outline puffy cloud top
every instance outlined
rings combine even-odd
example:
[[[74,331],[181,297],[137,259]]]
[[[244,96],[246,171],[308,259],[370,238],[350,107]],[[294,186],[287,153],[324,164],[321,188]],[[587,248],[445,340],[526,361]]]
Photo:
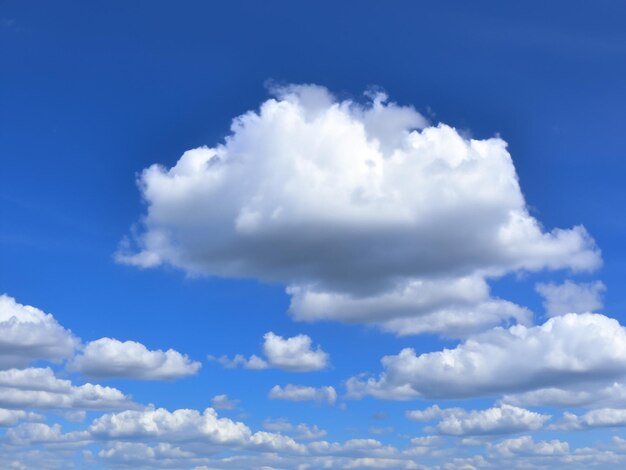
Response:
[[[0,369],[25,366],[35,360],[41,359],[53,361],[57,361],[71,356],[79,342],[71,333],[60,325],[51,314],[48,314],[37,308],[19,303],[12,297],[2,294],[0,298]]]
[[[264,337],[264,344],[263,348],[269,363],[274,367],[280,368],[285,370],[303,372],[324,369],[328,364],[329,356],[318,346],[314,351],[311,347],[311,338],[302,334],[286,339],[269,331]]]
[[[312,85],[293,85],[273,90],[276,97],[265,101],[258,111],[251,111],[235,118],[224,144],[188,150],[171,169],[156,164],[144,170],[138,181],[148,208],[135,249],[125,244],[117,255],[119,262],[145,267],[168,263],[192,273],[229,277],[247,277],[286,283],[296,298],[291,310],[295,316],[314,319],[306,305],[307,295],[327,295],[324,315],[343,320],[332,303],[334,295],[350,307],[347,314],[356,322],[354,299],[368,301],[362,321],[371,321],[388,311],[384,295],[404,307],[389,316],[413,317],[435,312],[433,331],[444,331],[463,314],[436,306],[426,309],[417,301],[421,283],[435,282],[442,277],[454,280],[470,276],[496,276],[514,270],[562,269],[587,270],[599,266],[600,254],[582,226],[545,232],[527,210],[512,161],[503,139],[469,140],[444,123],[431,127],[415,109],[389,102],[383,94],[374,94],[366,104],[335,99],[325,88]],[[479,316],[490,298],[485,289],[471,305]],[[482,319],[481,326],[520,314],[512,311]],[[407,325],[388,325],[392,331],[407,330]],[[463,295],[454,291],[447,307]]]

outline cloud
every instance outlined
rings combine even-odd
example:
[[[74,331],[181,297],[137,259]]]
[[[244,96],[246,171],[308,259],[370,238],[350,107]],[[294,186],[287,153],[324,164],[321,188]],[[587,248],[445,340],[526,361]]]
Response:
[[[289,371],[302,372],[312,371],[324,369],[328,366],[329,356],[319,346],[314,351],[311,347],[311,338],[302,334],[286,339],[271,332],[264,335],[264,342],[263,349],[270,365],[274,367]]]
[[[536,289],[544,298],[543,304],[548,316],[552,317],[562,315],[573,312],[592,312],[602,308],[603,304],[601,298],[606,289],[605,285],[599,281],[588,283],[575,283],[568,280],[562,284],[544,283],[537,284]]]
[[[428,429],[445,435],[462,436],[473,436],[507,434],[539,430],[551,416],[534,412],[518,407],[504,404],[483,410],[466,410],[462,408],[440,408],[437,404],[422,410],[413,410],[405,412],[408,419],[419,422],[426,422],[441,419],[436,425]]]
[[[237,354],[232,359],[225,355],[219,356],[208,355],[207,357],[208,361],[217,362],[225,368],[235,368],[241,365],[243,367],[247,369],[259,370],[266,369],[268,366],[267,362],[254,354],[247,360],[242,354]]]
[[[503,404],[495,407],[482,410],[446,409],[441,411],[442,419],[433,427],[437,432],[444,435],[463,436],[510,434],[515,433],[539,430],[551,416],[538,413],[510,405]]]
[[[621,381],[603,382],[595,383],[585,382],[577,384],[566,384],[562,387],[548,387],[517,394],[509,394],[502,396],[501,402],[525,406],[583,407],[626,407],[626,383]]]
[[[50,368],[28,368],[26,369],[13,369],[0,371],[0,407],[18,409],[96,409],[101,410],[127,408],[135,406],[130,399],[117,389],[89,383],[81,385],[74,385],[68,380],[57,378]]]
[[[557,440],[535,442],[531,436],[522,436],[522,437],[504,440],[494,445],[490,448],[491,452],[503,457],[541,456],[565,455],[569,453],[569,443]]]
[[[589,411],[583,415],[578,416],[570,412],[565,412],[562,419],[548,428],[552,430],[571,431],[593,428],[610,427],[621,427],[626,426],[626,409],[604,408]]]
[[[378,324],[386,330],[404,334],[427,332],[463,334],[502,322],[529,318],[525,309],[490,296],[486,280],[513,271],[550,269],[593,270],[600,265],[600,253],[583,227],[543,231],[539,222],[529,215],[506,144],[500,137],[483,140],[466,139],[446,124],[432,126],[411,107],[394,104],[381,94],[369,94],[369,102],[339,101],[324,88],[313,85],[292,85],[273,89],[274,97],[262,103],[259,110],[248,112],[234,119],[225,143],[187,151],[171,169],[154,164],[140,174],[139,187],[148,207],[135,240],[124,240],[116,257],[119,262],[146,268],[168,263],[195,275],[247,278],[283,283],[292,297],[290,312],[297,319],[311,321],[323,319]]]
[[[89,376],[102,378],[115,377],[142,379],[173,379],[195,374],[202,365],[198,362],[191,362],[187,356],[171,349],[164,352],[160,350],[150,351],[140,343],[132,341],[123,342],[109,338],[102,338],[82,346],[80,340],[56,321],[52,315],[32,306],[19,304],[9,295],[0,295],[0,370],[22,368],[36,360],[43,360],[55,362],[70,358],[67,367],[69,371],[77,371]],[[78,348],[80,353],[75,355]]]
[[[274,386],[270,391],[268,395],[270,399],[276,399],[294,401],[314,401],[320,403],[334,404],[336,402],[337,396],[336,390],[331,386],[326,386],[317,388],[308,386],[303,386],[288,384],[284,388],[278,385]]]
[[[320,348],[319,344],[316,349],[312,349],[312,339],[303,333],[290,338],[284,338],[269,331],[264,336],[263,351],[267,361],[253,354],[249,359],[239,354],[231,359],[227,356],[216,357],[209,355],[208,359],[218,363],[227,368],[234,368],[240,365],[248,369],[265,369],[270,367],[292,372],[307,372],[325,369],[329,364],[329,355]]]
[[[27,446],[37,444],[67,444],[71,445],[77,442],[89,440],[89,435],[84,431],[79,431],[67,433],[63,433],[59,424],[55,424],[51,426],[44,423],[25,423],[6,431],[6,439],[13,445]]]
[[[7,369],[15,367],[23,367],[35,360],[59,361],[72,355],[76,346],[79,344],[79,340],[57,322],[51,314],[47,314],[39,309],[28,305],[22,305],[10,296],[3,294],[0,298],[0,369]]]
[[[569,314],[552,318],[542,325],[531,327],[516,325],[507,329],[497,328],[469,339],[453,349],[416,355],[411,348],[404,349],[397,355],[385,356],[382,360],[384,371],[379,378],[353,377],[347,381],[348,395],[356,398],[366,395],[394,399],[406,399],[419,397],[436,398],[465,398],[496,395],[502,393],[517,393],[552,387],[566,388],[582,384],[597,383],[606,384],[626,375],[626,330],[615,320],[599,314]]]
[[[206,446],[216,448],[235,447],[267,451],[302,452],[304,447],[288,437],[278,434],[261,431],[254,433],[243,423],[224,418],[220,418],[212,408],[207,408],[203,413],[189,409],[179,409],[172,412],[162,408],[139,411],[130,410],[112,414],[107,414],[98,418],[89,426],[88,431],[93,438],[103,440],[126,440],[137,441],[158,439],[159,442],[172,443],[180,443],[199,442]]]
[[[24,420],[29,421],[40,421],[45,418],[41,415],[36,413],[20,410],[0,409],[0,427],[4,427],[13,426],[19,422]]]
[[[338,320],[346,323],[371,322],[376,324],[382,329],[402,336],[426,333],[443,333],[447,336],[462,337],[474,332],[482,331],[507,319],[513,319],[522,324],[531,324],[532,314],[528,309],[507,301],[491,297],[487,282],[479,276],[469,276],[458,278],[448,278],[433,280],[413,280],[402,283],[398,282],[394,288],[382,293],[378,293],[356,297],[349,294],[323,291],[319,292],[309,288],[291,287],[286,291],[292,296],[290,307],[290,311],[297,320],[307,321],[328,320]]]
[[[239,400],[230,399],[226,394],[221,394],[213,397],[211,400],[212,407],[217,410],[231,410],[236,409],[239,403]]]
[[[324,437],[328,433],[324,430],[315,425],[310,426],[304,423],[294,424],[283,418],[279,419],[271,419],[269,418],[263,421],[263,427],[269,431],[287,434],[292,436],[297,440],[316,440]]]
[[[175,379],[195,374],[202,365],[198,362],[193,362],[185,355],[171,349],[166,351],[158,350],[148,350],[143,344],[132,341],[122,342],[118,340],[105,337],[88,343],[79,355],[74,358],[67,367],[71,370],[77,371],[91,377],[106,378],[116,377],[149,380]]]
[[[435,404],[423,410],[410,410],[405,413],[408,419],[419,422],[428,422],[438,418],[442,416],[445,411]],[[444,410],[448,412],[451,410],[451,408]],[[460,408],[456,408],[453,410],[461,410]]]

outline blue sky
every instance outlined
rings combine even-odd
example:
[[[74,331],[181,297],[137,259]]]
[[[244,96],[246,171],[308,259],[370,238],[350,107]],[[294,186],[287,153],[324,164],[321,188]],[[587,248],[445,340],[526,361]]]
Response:
[[[622,284],[626,274],[623,120],[626,97],[626,8],[616,2],[440,2],[436,4],[408,2],[221,2],[109,2],[103,4],[1,1],[0,16],[0,295],[0,466],[22,468],[464,468],[560,468],[622,468],[626,459],[626,336]]]

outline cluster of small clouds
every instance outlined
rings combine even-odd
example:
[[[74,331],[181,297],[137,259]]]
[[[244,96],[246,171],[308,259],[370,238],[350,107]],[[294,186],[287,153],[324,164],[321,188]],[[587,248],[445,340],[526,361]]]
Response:
[[[109,338],[103,338],[84,344],[68,330],[59,325],[53,316],[35,307],[21,304],[7,294],[1,294],[0,299],[0,369],[23,368],[37,359],[55,363],[68,359],[67,369],[90,377],[107,378],[127,378],[153,380],[175,379],[195,374],[202,365],[198,362],[191,361],[187,356],[173,350],[148,350],[143,344],[132,341],[121,341]]]
[[[544,325],[501,327],[474,336],[454,348],[418,356],[410,349],[382,359],[385,370],[378,378],[352,378],[347,381],[348,396],[369,394],[383,398],[460,398],[488,396],[511,391],[495,407],[479,410],[432,407],[407,412],[408,419],[431,424],[423,430],[437,435],[414,438],[404,451],[372,439],[355,439],[340,443],[321,440],[328,434],[316,425],[294,424],[285,419],[263,421],[266,431],[253,432],[246,424],[218,416],[216,409],[235,410],[240,403],[224,394],[212,398],[213,407],[202,412],[186,409],[171,411],[138,405],[116,388],[89,383],[74,385],[70,380],[58,378],[50,367],[32,367],[26,358],[11,356],[12,363],[29,367],[0,369],[0,425],[8,428],[0,442],[8,457],[19,454],[21,459],[33,458],[20,452],[30,448],[62,448],[68,453],[82,448],[88,458],[101,460],[115,467],[146,465],[150,467],[187,465],[230,468],[235,463],[213,457],[224,450],[242,452],[240,458],[259,463],[269,451],[282,462],[294,463],[305,457],[322,464],[347,468],[421,468],[417,462],[426,457],[464,465],[471,461],[491,464],[525,456],[549,461],[554,467],[602,462],[616,467],[624,462],[624,446],[603,452],[586,449],[571,451],[567,442],[555,440],[535,442],[529,435],[495,442],[481,441],[480,437],[533,432],[539,430],[570,431],[626,425],[626,408],[597,408],[580,415],[567,412],[559,419],[546,426],[552,416],[518,406],[526,400],[540,406],[542,393],[554,402],[559,390],[571,400],[573,395],[586,405],[592,404],[593,383],[604,400],[626,398],[626,387],[615,381],[625,375],[626,331],[618,322],[600,314],[568,314],[549,318]],[[151,351],[135,341],[122,342],[106,338],[80,346],[80,342],[49,315],[4,296],[4,316],[13,324],[45,322],[55,331],[65,334],[74,350],[66,368],[97,377],[117,376],[144,379],[169,379],[195,373],[198,367],[174,351]],[[263,350],[269,365],[289,371],[315,370],[327,366],[328,356],[304,334],[285,339],[270,332],[264,336]],[[333,386],[316,387],[290,384],[271,388],[267,398],[335,405],[339,395]],[[95,410],[106,411],[82,430],[63,433],[60,424],[48,425],[40,412],[50,410],[76,412]],[[485,453],[472,457],[452,457],[441,437],[453,437],[484,446]],[[50,351],[32,341],[26,356],[34,361],[33,350]],[[60,362],[64,356],[54,351],[44,359]],[[374,435],[394,432],[390,428],[370,429]],[[95,443],[102,447],[94,456],[87,448]],[[259,453],[254,459],[245,452]],[[570,384],[572,389],[554,387]]]
[[[341,399],[430,400],[498,399],[489,409],[432,406],[405,412],[408,419],[423,424],[424,436],[412,436],[403,450],[375,439],[324,440],[329,433],[316,425],[267,418],[258,432],[217,412],[239,410],[241,403],[225,394],[215,395],[206,410],[158,408],[139,404],[116,388],[90,383],[76,384],[34,361],[46,361],[67,372],[97,379],[175,380],[197,374],[202,364],[175,350],[150,349],[141,343],[105,337],[85,343],[46,312],[0,295],[0,426],[8,428],[0,438],[0,468],[62,468],[80,452],[85,465],[100,461],[113,468],[434,468],[520,468],[527,464],[542,468],[621,468],[626,462],[626,441],[617,436],[603,449],[573,448],[560,439],[535,441],[533,431],[568,432],[626,425],[626,328],[600,312],[605,286],[600,282],[540,283],[535,289],[543,298],[547,321],[535,326],[530,309],[492,294],[489,282],[510,273],[562,270],[590,273],[601,265],[600,251],[584,227],[545,230],[527,208],[507,145],[501,138],[471,140],[446,124],[433,125],[413,108],[391,103],[383,93],[369,93],[367,103],[337,99],[324,88],[312,85],[292,85],[273,88],[274,97],[235,119],[224,144],[187,151],[171,169],[154,164],[142,172],[138,182],[147,207],[136,238],[122,241],[116,260],[144,268],[167,264],[193,274],[283,283],[290,298],[289,313],[296,321],[330,321],[372,325],[400,336],[430,333],[461,340],[453,347],[419,354],[411,347],[381,358],[382,371],[348,377],[343,397],[333,385],[274,385],[267,394],[267,399],[334,405]],[[208,356],[226,368],[271,369],[299,373],[329,369],[331,356],[304,333],[289,338],[268,331],[258,355]],[[66,412],[65,419],[79,421],[94,410],[102,413],[82,429],[64,433],[60,424],[48,424],[42,411]],[[528,407],[587,407],[579,415],[566,410],[559,419]],[[370,434],[393,434],[395,427],[370,427]],[[464,449],[455,451],[449,442],[464,444]]]
[[[556,439],[536,441],[529,435],[487,441],[457,448],[444,447],[447,436],[425,435],[411,438],[403,449],[372,439],[351,439],[341,442],[324,440],[325,431],[301,423],[295,425],[284,419],[264,421],[265,431],[253,431],[245,423],[221,417],[210,407],[202,412],[191,409],[169,410],[149,407],[144,409],[107,413],[93,420],[81,429],[64,432],[59,424],[50,425],[39,422],[26,422],[9,429],[0,440],[0,464],[10,468],[63,468],[79,459],[86,463],[102,462],[107,468],[192,468],[196,470],[214,468],[396,468],[423,469],[470,468],[528,468],[529,461],[543,468],[584,468],[595,465],[604,468],[618,468],[626,462],[626,440],[616,436],[601,449],[572,448],[568,442]],[[482,447],[483,453],[476,453],[476,446]],[[230,455],[220,456],[226,450]]]

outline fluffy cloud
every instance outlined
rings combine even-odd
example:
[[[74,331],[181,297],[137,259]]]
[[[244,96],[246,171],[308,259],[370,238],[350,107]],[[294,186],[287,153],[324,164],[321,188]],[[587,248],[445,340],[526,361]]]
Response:
[[[551,416],[545,415],[510,405],[503,404],[496,407],[480,410],[467,411],[459,408],[426,410],[426,416],[430,410],[435,411],[439,413],[431,413],[429,417],[439,414],[442,418],[433,428],[440,434],[459,436],[476,435],[488,435],[507,434],[531,431],[535,431],[541,428]],[[413,418],[418,417],[413,414]]]
[[[377,324],[381,329],[400,335],[412,335],[424,333],[444,333],[448,336],[461,337],[490,327],[500,323],[505,319],[514,319],[521,324],[531,324],[532,313],[527,309],[508,301],[491,297],[487,282],[481,277],[475,275],[466,277],[429,280],[412,280],[398,283],[384,293],[366,294],[358,297],[345,293],[319,291],[309,288],[291,287],[286,290],[291,296],[290,311],[296,319],[304,321],[327,320],[333,319],[349,323],[368,321]]]
[[[405,413],[409,419],[420,422],[432,421],[436,419],[441,419],[432,429],[440,434],[458,436],[472,436],[506,434],[530,431],[535,431],[541,428],[551,416],[545,415],[507,404],[501,405],[483,410],[474,410],[468,411],[462,408],[448,408],[442,409],[437,404],[422,410],[412,410]]]
[[[408,348],[393,356],[385,356],[381,361],[385,370],[378,379],[372,378],[355,377],[348,380],[347,384],[349,395],[357,397],[369,394],[377,397],[401,399],[420,397],[439,398],[462,398],[494,395],[499,393],[522,392],[552,387],[566,388],[582,384],[610,382],[626,375],[626,331],[617,321],[598,314],[569,314],[552,318],[542,325],[531,327],[519,325],[508,328],[497,328],[469,339],[455,348],[417,356],[413,350]]]
[[[19,409],[37,408],[44,409],[113,409],[126,408],[134,406],[130,399],[117,389],[89,383],[78,386],[74,385],[68,380],[57,378],[50,368],[30,368],[26,369],[13,369],[0,371],[0,407]]]
[[[238,354],[231,358],[225,355],[219,356],[208,355],[207,358],[210,361],[219,363],[221,365],[225,368],[232,369],[241,366],[247,369],[260,370],[268,368],[267,362],[254,354],[247,360],[242,354]]]
[[[293,401],[315,401],[319,403],[327,403],[332,405],[336,402],[337,396],[336,390],[331,386],[320,387],[318,388],[307,386],[302,386],[289,384],[284,387],[277,385],[272,388],[268,395],[270,399],[277,399]]]
[[[248,369],[264,369],[271,367],[293,372],[306,372],[320,370],[326,368],[329,362],[329,355],[319,347],[312,349],[312,341],[310,337],[302,334],[289,338],[284,338],[271,332],[264,334],[263,350],[266,360],[254,355],[247,359],[242,355],[237,355],[231,359],[226,356],[217,357],[209,356],[209,360],[215,361],[227,368],[233,368],[240,365]]]
[[[324,88],[311,85],[289,86],[273,90],[276,97],[263,102],[259,111],[248,112],[234,119],[230,134],[223,144],[188,150],[172,168],[154,165],[144,170],[138,182],[148,208],[134,246],[126,239],[116,257],[120,262],[143,267],[170,264],[191,273],[236,278],[245,277],[286,284],[293,300],[289,309],[295,318],[312,321],[327,318],[343,321],[376,323],[388,330],[406,334],[426,332],[460,334],[507,320],[528,318],[524,309],[491,297],[485,279],[517,270],[559,269],[590,270],[600,265],[600,254],[582,226],[543,232],[538,221],[528,213],[512,161],[502,138],[476,140],[463,138],[456,130],[443,124],[431,127],[415,109],[390,103],[383,94],[374,94],[366,104],[337,100]]]
[[[587,407],[593,408],[604,407],[626,407],[626,382],[604,382],[600,381],[599,383],[587,382],[576,384],[564,384],[560,387],[548,387],[521,393],[504,395],[501,401],[507,403],[524,406]]]
[[[71,332],[63,328],[52,316],[34,307],[17,303],[14,298],[3,294],[0,298],[0,369],[6,369],[14,367],[24,367],[34,360],[43,359],[51,361],[59,361],[72,355],[79,340],[73,336]]]
[[[68,433],[63,433],[59,424],[51,426],[43,423],[25,423],[6,431],[6,439],[13,445],[19,445],[23,446],[37,444],[67,444],[71,445],[83,441],[88,441],[89,437],[88,433],[84,431],[79,431]]]
[[[198,442],[208,446],[219,447],[245,448],[257,450],[292,452],[298,453],[304,451],[304,446],[283,435],[261,431],[254,433],[243,423],[224,418],[220,418],[212,408],[207,408],[202,414],[195,410],[181,409],[172,412],[160,408],[141,411],[131,410],[113,414],[108,414],[96,419],[88,428],[90,435],[97,439],[106,440],[127,440],[136,441],[156,439],[161,442],[178,443]]]
[[[1,409],[0,407],[0,427],[4,427],[11,426],[15,425],[17,422],[25,420],[30,421],[36,421],[43,420],[43,416],[36,413],[24,411],[25,410],[17,410]]]
[[[565,412],[562,419],[558,422],[550,426],[550,429],[555,430],[570,431],[602,427],[622,427],[626,425],[626,409],[602,408],[589,411],[583,415],[579,416],[569,412]]]
[[[319,439],[325,436],[327,432],[316,425],[311,426],[301,423],[295,425],[285,419],[269,419],[269,418],[263,421],[263,427],[269,431],[282,433],[291,435],[298,440],[308,440]]]
[[[319,346],[314,351],[311,347],[311,339],[306,335],[299,335],[286,339],[271,332],[264,335],[264,342],[263,349],[270,365],[284,370],[302,372],[318,370],[326,368],[329,360],[328,354],[321,350]]]
[[[541,456],[565,455],[569,453],[569,443],[557,440],[536,442],[529,436],[522,436],[522,437],[504,440],[496,444],[491,447],[491,452],[503,457]]]
[[[193,362],[186,356],[171,349],[166,351],[158,350],[149,350],[142,344],[132,341],[123,342],[109,338],[101,338],[86,345],[80,354],[75,357],[69,365],[69,368],[89,376],[103,378],[118,377],[151,380],[164,379],[175,379],[195,374],[202,365],[198,362]]]
[[[160,350],[150,351],[142,344],[132,341],[123,342],[109,338],[102,338],[80,347],[80,340],[58,323],[51,314],[47,314],[34,307],[17,303],[14,298],[0,294],[0,369],[11,369],[24,367],[35,360],[59,361],[73,356],[79,347],[82,351],[68,362],[68,370],[77,371],[93,377],[118,377],[144,379],[173,379],[195,374],[202,365],[198,362],[193,362],[187,357],[171,349],[165,352]]]
[[[602,308],[602,295],[606,289],[605,285],[599,281],[591,283],[575,283],[569,280],[560,285],[549,283],[541,283],[536,286],[536,290],[545,298],[543,304],[547,314],[551,317],[573,312],[592,312]]]
[[[211,400],[212,407],[217,410],[231,410],[236,409],[239,403],[239,400],[230,399],[226,394],[221,394],[213,397]]]
[[[442,416],[444,412],[444,409],[442,409],[437,405],[433,405],[423,410],[412,410],[405,412],[408,419],[419,422],[428,422],[438,418]],[[462,410],[459,408],[449,408],[445,411],[456,410]]]

